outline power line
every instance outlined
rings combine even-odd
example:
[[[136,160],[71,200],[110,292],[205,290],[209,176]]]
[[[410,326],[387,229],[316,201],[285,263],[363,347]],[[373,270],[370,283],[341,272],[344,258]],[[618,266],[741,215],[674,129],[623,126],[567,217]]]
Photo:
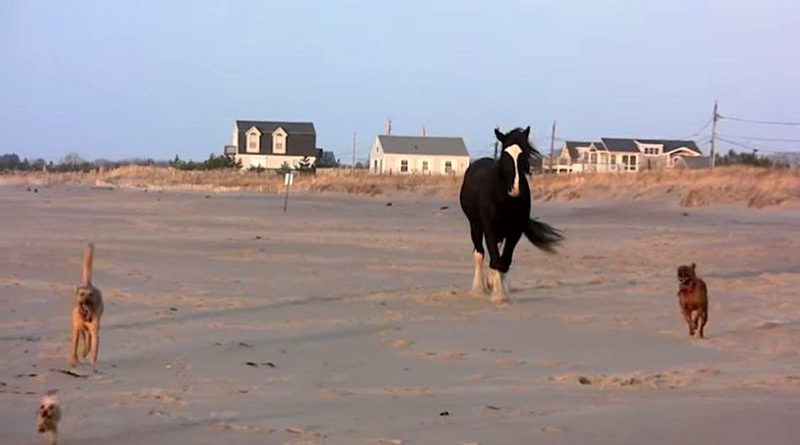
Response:
[[[722,137],[718,137],[719,140],[736,146],[750,150],[771,153],[781,153],[784,151],[772,150],[768,149],[758,148],[752,146],[727,139]]]
[[[690,135],[679,138],[676,140],[684,140],[700,135],[700,133],[708,127],[713,121],[713,117],[707,120],[697,131]]]
[[[800,139],[782,138],[769,138],[752,136],[732,135],[725,135],[727,138],[755,140],[756,141],[780,142],[800,142]]]
[[[746,119],[736,117],[724,116],[718,116],[722,119],[724,119],[736,121],[750,123],[770,125],[798,126],[800,126],[800,122],[771,121]]]

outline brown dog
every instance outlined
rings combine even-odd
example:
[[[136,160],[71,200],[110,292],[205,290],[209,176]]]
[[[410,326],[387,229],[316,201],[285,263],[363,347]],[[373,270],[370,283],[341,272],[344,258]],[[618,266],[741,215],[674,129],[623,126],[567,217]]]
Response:
[[[678,268],[677,273],[679,284],[678,296],[680,308],[689,328],[689,335],[693,336],[697,330],[700,338],[704,338],[704,328],[708,319],[708,297],[706,283],[696,275],[696,266],[693,262],[690,266],[682,265]]]
[[[61,418],[61,413],[60,406],[57,399],[53,396],[49,395],[45,395],[42,399],[37,414],[37,429],[40,434],[47,434],[49,437],[49,444],[54,445],[58,442],[58,424]]]
[[[92,274],[92,266],[94,247],[90,242],[85,249],[83,261],[83,280],[81,285],[75,287],[75,299],[72,314],[72,325],[71,336],[72,344],[70,364],[74,367],[78,362],[78,347],[82,340],[83,346],[81,355],[85,358],[91,350],[93,371],[97,372],[97,362],[99,347],[99,337],[100,321],[104,308],[101,293],[91,282]]]

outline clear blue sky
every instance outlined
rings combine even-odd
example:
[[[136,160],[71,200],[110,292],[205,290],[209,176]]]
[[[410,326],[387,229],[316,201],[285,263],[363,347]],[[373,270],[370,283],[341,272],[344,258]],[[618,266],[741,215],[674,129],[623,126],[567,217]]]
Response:
[[[800,122],[800,2],[795,0],[541,1],[278,1],[74,1],[0,0],[0,151],[56,160],[73,150],[87,158],[172,157],[202,158],[228,144],[234,119],[314,121],[320,147],[337,152],[348,163],[353,131],[358,133],[358,158],[365,158],[376,134],[384,132],[386,119],[392,118],[394,134],[419,134],[424,124],[430,135],[463,135],[473,156],[488,153],[496,123],[505,128],[532,125],[538,143],[546,149],[552,119],[558,119],[560,137],[591,140],[603,136],[680,137],[692,134],[710,118],[714,99],[719,98],[722,115]],[[722,121],[720,134],[800,139],[800,127],[761,126]],[[800,150],[800,141],[764,143],[764,148]]]

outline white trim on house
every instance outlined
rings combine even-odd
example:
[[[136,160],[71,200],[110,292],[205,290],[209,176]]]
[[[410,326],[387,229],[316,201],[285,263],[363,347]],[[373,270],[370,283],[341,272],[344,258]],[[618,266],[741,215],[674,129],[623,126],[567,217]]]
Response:
[[[262,133],[254,126],[247,131],[246,136],[246,153],[260,153],[260,140]]]
[[[232,135],[232,140],[231,145],[235,147],[236,147],[236,153],[238,153],[239,138],[238,135],[239,132],[237,123],[234,123]]]
[[[272,154],[285,154],[287,146],[286,147],[287,139],[288,135],[284,129],[279,126],[272,134]]]

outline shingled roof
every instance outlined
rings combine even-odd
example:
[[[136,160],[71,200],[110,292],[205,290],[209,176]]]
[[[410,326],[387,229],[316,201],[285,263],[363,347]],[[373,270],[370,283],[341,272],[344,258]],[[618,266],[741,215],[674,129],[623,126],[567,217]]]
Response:
[[[591,146],[592,142],[576,141],[565,141],[565,144],[571,159],[575,160],[579,158],[580,156],[577,149],[579,147],[587,147]]]
[[[391,154],[428,155],[463,156],[469,156],[466,146],[463,139],[459,137],[421,137],[407,136],[379,135],[378,138],[384,153]]]
[[[315,131],[313,123],[307,122],[289,122],[267,121],[255,121],[237,120],[236,122],[239,132],[247,132],[250,128],[255,127],[262,133],[272,133],[279,127],[284,129],[289,135],[306,134],[315,134]]]

